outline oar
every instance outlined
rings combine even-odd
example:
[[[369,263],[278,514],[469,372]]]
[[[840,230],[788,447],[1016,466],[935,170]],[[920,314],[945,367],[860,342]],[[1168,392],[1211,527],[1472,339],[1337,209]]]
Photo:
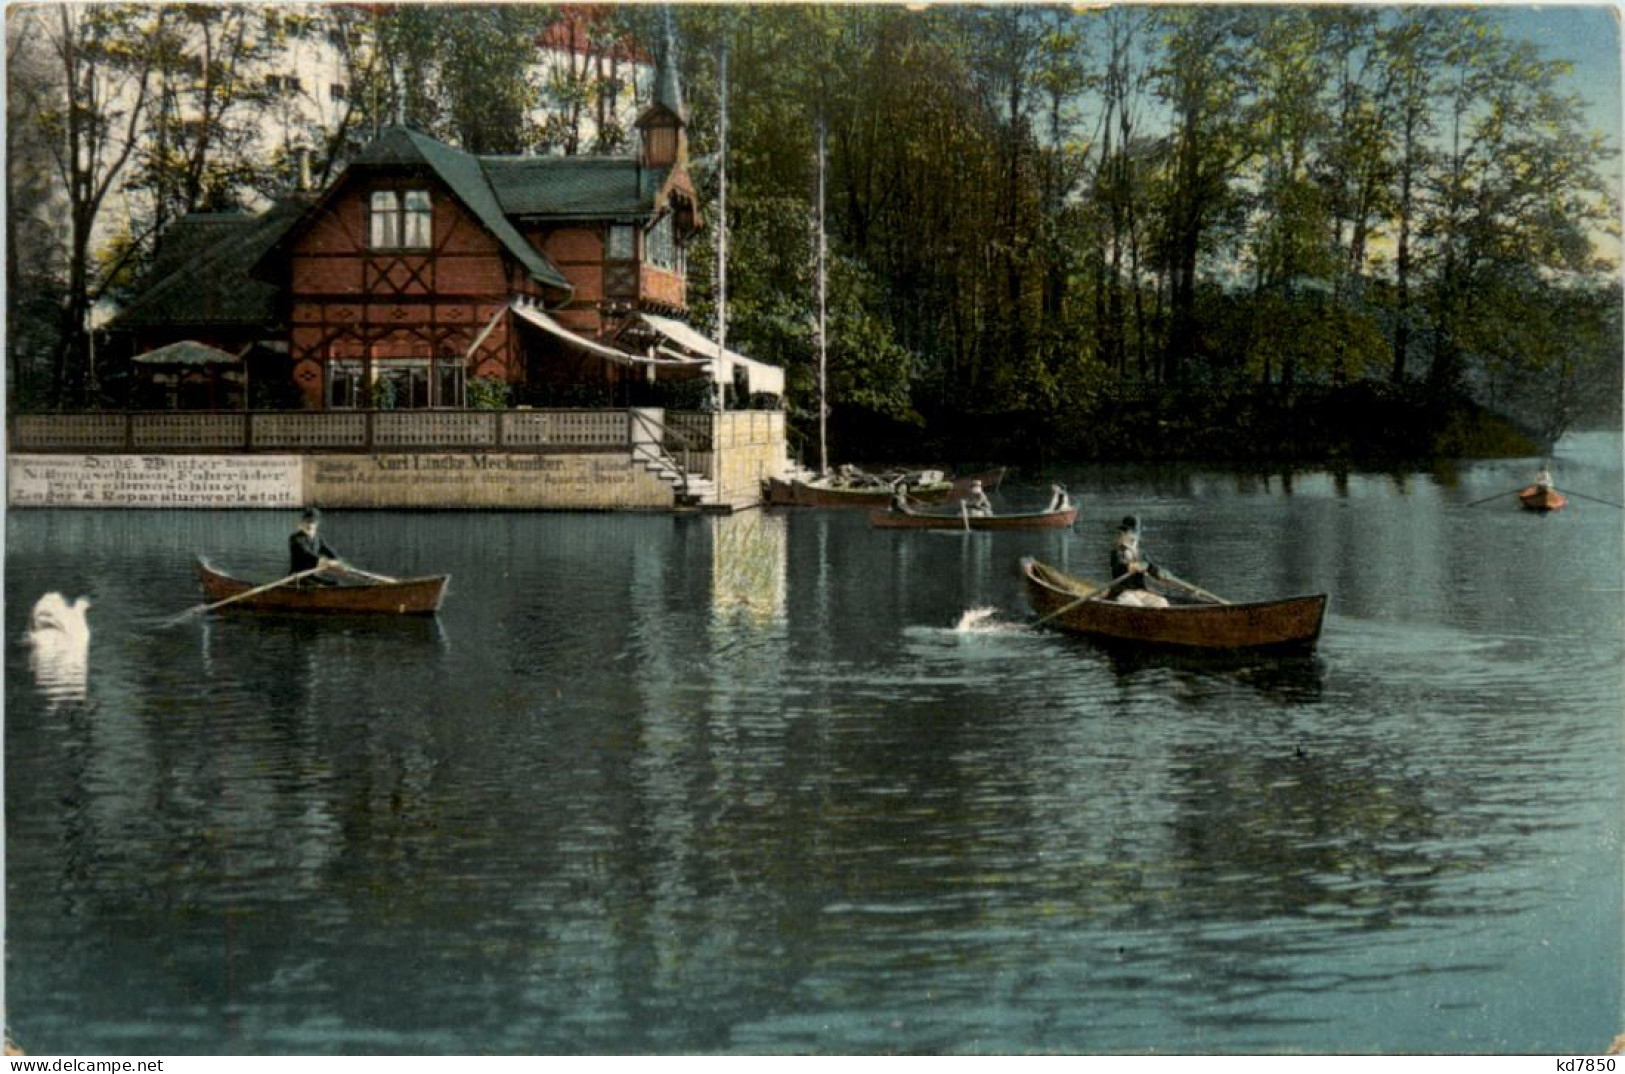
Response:
[[[1177,585],[1198,596],[1222,605],[1229,604],[1230,602],[1218,596],[1174,576],[1166,571],[1161,571],[1160,579]]]
[[[1051,619],[1064,614],[1092,600],[1102,599],[1104,594],[1108,593],[1113,587],[1131,576],[1132,572],[1128,572],[1113,579],[1105,586],[1035,620],[1033,626],[1041,625]]]
[[[399,582],[399,579],[363,570],[341,562],[338,568],[345,572],[358,575],[381,582],[393,584]]]
[[[960,500],[962,519],[965,533],[971,532],[971,528],[969,520],[967,501]]]
[[[1523,491],[1528,486],[1524,486],[1519,488],[1508,491],[1467,504],[1466,507],[1474,507],[1486,503],[1511,495],[1515,495]]]
[[[1565,490],[1564,494],[1568,496],[1575,497],[1622,509],[1625,509],[1625,505],[1586,495],[1581,493]]]
[[[174,625],[194,615],[211,611],[243,599],[271,590],[314,574],[323,569],[319,566],[292,574],[284,578],[242,592],[214,603],[194,606],[158,624],[161,627]]]

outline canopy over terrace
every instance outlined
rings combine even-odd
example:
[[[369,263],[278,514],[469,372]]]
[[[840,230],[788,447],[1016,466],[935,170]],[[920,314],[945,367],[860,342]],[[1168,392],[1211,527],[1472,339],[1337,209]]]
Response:
[[[672,359],[693,360],[715,363],[718,351],[717,343],[681,321],[646,312],[638,312],[632,322],[671,346],[658,344],[654,350]],[[722,350],[722,369],[712,368],[713,380],[719,383],[736,383],[742,376],[748,395],[766,394],[782,397],[784,392],[784,374],[781,368],[748,357],[730,350]]]
[[[521,321],[538,329],[575,351],[594,356],[616,365],[641,369],[652,379],[668,376],[690,378],[704,376],[710,364],[708,360],[675,355],[660,356],[633,353],[601,343],[572,331],[537,306],[522,302],[515,302],[509,307]]]

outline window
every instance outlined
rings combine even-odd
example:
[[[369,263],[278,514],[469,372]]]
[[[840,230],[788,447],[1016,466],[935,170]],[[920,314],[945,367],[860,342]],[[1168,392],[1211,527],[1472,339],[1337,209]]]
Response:
[[[646,250],[647,260],[657,267],[675,271],[678,267],[679,250],[675,238],[672,215],[667,214],[662,216],[648,232],[646,240]]]
[[[362,363],[355,361],[332,361],[328,363],[327,406],[331,409],[360,409],[364,400],[361,388],[363,374]]]
[[[620,261],[634,260],[636,256],[635,248],[634,229],[631,225],[610,225],[605,260]]]
[[[404,210],[402,236],[402,245],[411,248],[428,248],[431,244],[431,212],[428,191],[418,190],[411,190],[404,193]]]
[[[431,244],[431,205],[428,192],[421,190],[396,191],[385,190],[372,193],[370,204],[369,244],[373,249],[427,249]]]
[[[331,83],[329,89],[330,100],[334,102],[341,102],[345,100],[345,86],[341,83]]]
[[[464,407],[465,403],[465,371],[461,359],[453,356],[433,360],[426,358],[404,359],[374,359],[372,387],[367,387],[363,362],[354,359],[329,361],[327,406],[332,409],[420,409],[434,407]]]

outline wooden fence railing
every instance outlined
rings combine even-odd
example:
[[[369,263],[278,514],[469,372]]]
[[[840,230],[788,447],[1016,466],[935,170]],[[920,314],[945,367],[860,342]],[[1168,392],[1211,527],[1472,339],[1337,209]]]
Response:
[[[9,424],[9,450],[14,453],[181,452],[208,453],[319,453],[425,451],[488,451],[539,453],[631,448],[632,428],[627,410],[504,410],[345,411],[69,412],[13,415]],[[722,414],[668,411],[663,418],[673,440],[692,450],[711,450],[715,443],[754,443],[783,427],[782,413],[741,411]]]

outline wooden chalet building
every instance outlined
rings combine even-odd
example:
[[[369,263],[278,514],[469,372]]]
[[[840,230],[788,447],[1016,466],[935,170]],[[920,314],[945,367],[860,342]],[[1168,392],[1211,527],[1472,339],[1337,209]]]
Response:
[[[262,214],[199,214],[179,220],[165,234],[147,284],[111,325],[136,363],[135,406],[348,409],[458,408],[469,405],[476,378],[507,384],[512,403],[536,406],[696,405],[716,384],[728,385],[734,406],[783,396],[782,369],[729,352],[719,362],[714,344],[686,325],[686,252],[701,224],[688,167],[685,114],[674,74],[663,65],[654,99],[638,118],[639,151],[627,156],[473,156],[404,126],[387,127],[321,192],[290,195]],[[164,358],[179,341],[206,345],[229,359],[164,371]]]

